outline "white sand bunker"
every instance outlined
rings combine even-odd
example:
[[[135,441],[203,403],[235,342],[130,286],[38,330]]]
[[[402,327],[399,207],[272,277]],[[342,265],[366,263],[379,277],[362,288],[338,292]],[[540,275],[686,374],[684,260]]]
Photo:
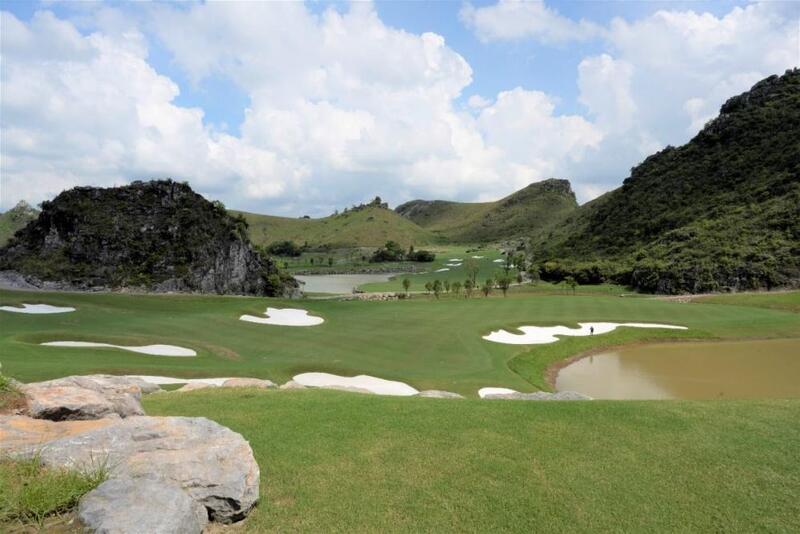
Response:
[[[614,331],[617,327],[651,328],[686,330],[687,327],[682,326],[646,323],[626,323],[595,322],[591,323],[579,323],[580,327],[575,329],[563,326],[544,327],[530,326],[522,326],[518,328],[523,334],[516,334],[503,330],[493,331],[482,338],[494,342],[508,344],[544,344],[553,343],[559,340],[558,336],[585,336],[592,335],[592,328],[594,334],[604,334]]]
[[[448,267],[458,267],[462,265],[462,263],[449,263],[445,265]]]
[[[378,395],[407,396],[415,395],[419,393],[416,389],[402,382],[386,380],[366,375],[360,375],[352,377],[345,377],[327,373],[315,372],[298,374],[292,378],[294,381],[302,385],[309,387],[332,388],[352,388],[360,390],[365,390]]]
[[[519,393],[517,391],[512,389],[500,387],[485,387],[478,390],[479,398],[484,398],[489,395],[499,395]]]
[[[503,259],[496,259],[492,261],[495,263],[503,263],[506,261]]]
[[[312,326],[322,324],[325,320],[321,317],[308,315],[308,310],[287,308],[281,309],[268,307],[265,313],[266,317],[259,317],[251,315],[241,315],[240,320],[254,323],[284,326]]]
[[[41,345],[48,346],[80,348],[114,348],[143,354],[161,356],[188,357],[192,357],[198,354],[193,350],[177,346],[159,344],[140,346],[123,346],[104,343],[100,343],[77,341],[56,341],[41,343]]]
[[[461,262],[464,260],[460,258],[452,258],[447,260],[449,262]]]
[[[475,255],[471,257],[474,259],[483,259],[484,257],[485,256]]]
[[[221,387],[226,381],[232,378],[209,378],[191,379],[170,377],[146,375],[131,375],[132,378],[140,379],[150,384],[163,385],[186,384],[206,384]]]
[[[74,307],[61,307],[44,304],[30,304],[22,303],[22,307],[6,306],[0,306],[0,310],[9,312],[31,314],[52,314],[72,312],[76,310]]]
[[[441,268],[434,271],[435,272],[437,273],[449,271],[451,269],[447,268]]]

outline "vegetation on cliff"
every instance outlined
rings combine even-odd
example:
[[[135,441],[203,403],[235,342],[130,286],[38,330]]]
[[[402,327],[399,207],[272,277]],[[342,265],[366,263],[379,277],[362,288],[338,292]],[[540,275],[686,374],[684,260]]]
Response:
[[[79,187],[63,192],[51,201],[45,202],[37,219],[18,232],[0,252],[0,268],[14,270],[38,279],[61,282],[76,288],[107,287],[133,287],[165,291],[194,291],[224,294],[284,295],[295,287],[294,279],[280,272],[272,260],[253,249],[247,234],[247,222],[240,216],[230,216],[221,203],[208,201],[185,184],[166,179],[111,188]]]
[[[688,143],[678,148],[668,147],[636,166],[621,187],[585,205],[546,232],[533,236],[533,258],[541,265],[543,279],[556,280],[572,275],[582,284],[611,279],[647,291],[666,293],[715,291],[725,289],[754,289],[797,284],[800,279],[800,70],[794,69],[779,77],[774,75],[756,84],[750,91],[727,100],[718,116]]]

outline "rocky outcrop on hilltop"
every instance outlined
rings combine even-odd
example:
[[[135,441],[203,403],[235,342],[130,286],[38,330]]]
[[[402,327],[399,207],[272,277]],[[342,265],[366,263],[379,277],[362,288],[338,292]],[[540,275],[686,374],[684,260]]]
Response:
[[[297,283],[289,276],[281,272],[272,260],[258,252],[250,243],[244,218],[230,216],[221,203],[208,201],[185,184],[166,179],[110,188],[79,187],[63,192],[51,201],[42,203],[42,210],[36,219],[18,232],[0,252],[0,269],[21,272],[28,282],[38,286],[48,282],[75,289],[108,288],[139,288],[147,290],[285,296],[297,291]]]

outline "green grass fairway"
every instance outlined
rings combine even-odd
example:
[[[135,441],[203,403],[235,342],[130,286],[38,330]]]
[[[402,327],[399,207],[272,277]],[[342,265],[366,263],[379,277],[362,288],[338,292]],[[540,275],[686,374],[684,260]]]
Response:
[[[205,391],[185,394],[172,393],[145,397],[145,409],[152,415],[206,416],[240,433],[250,442],[261,469],[261,502],[244,525],[247,532],[798,532],[800,528],[800,463],[798,459],[800,400],[683,402],[592,401],[584,403],[386,398],[324,391]]]
[[[77,312],[52,315],[29,315],[0,312],[0,359],[5,373],[26,382],[75,374],[97,373],[178,375],[187,377],[230,376],[254,376],[281,382],[302,371],[327,371],[339,374],[366,374],[407,382],[419,389],[445,389],[472,395],[482,386],[503,386],[521,390],[544,388],[543,371],[552,362],[595,347],[654,340],[765,337],[800,337],[800,314],[771,309],[717,304],[685,304],[654,299],[589,296],[534,296],[523,294],[485,298],[423,298],[390,302],[349,302],[329,300],[282,301],[273,299],[215,296],[0,292],[0,304],[35,303],[76,306]],[[622,329],[603,336],[565,339],[554,344],[528,347],[489,343],[480,337],[494,329],[525,325],[573,324],[582,321],[634,321],[688,325],[689,331]],[[80,340],[125,344],[172,344],[196,349],[196,358],[176,358],[141,355],[112,349],[44,347],[37,343],[58,340]],[[261,314],[268,307],[301,307],[326,319],[324,324],[312,327],[282,327],[239,322],[240,314]]]
[[[790,292],[758,293],[751,293],[716,295],[698,299],[699,302],[709,303],[728,304],[759,307],[774,309],[785,310],[795,312],[800,312],[800,291],[788,291]]]

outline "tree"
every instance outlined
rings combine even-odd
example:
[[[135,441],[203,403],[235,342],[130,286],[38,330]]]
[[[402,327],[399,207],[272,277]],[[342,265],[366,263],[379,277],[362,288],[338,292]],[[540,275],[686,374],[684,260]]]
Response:
[[[481,290],[486,298],[492,291],[494,285],[493,280],[489,279],[487,279],[481,288]]]
[[[513,261],[514,259],[510,251],[506,253],[505,262],[503,265],[504,272],[507,277],[513,265]]]
[[[445,280],[443,283],[443,287],[445,292],[450,292],[451,288],[451,284],[449,280]]]
[[[466,272],[469,279],[471,280],[473,289],[477,285],[476,281],[480,268],[478,262],[472,258],[468,258],[464,263],[464,268]]]
[[[528,273],[530,280],[531,285],[536,285],[540,280],[539,267],[535,265],[530,265],[528,269]]]
[[[334,260],[332,257],[328,257],[328,264],[331,268],[333,266]]]
[[[517,274],[517,278],[516,276],[517,283],[521,284],[522,283],[524,279],[523,275],[523,271],[519,271]]]
[[[451,285],[451,291],[457,296],[461,295],[460,294],[461,289],[462,285],[461,282],[457,281],[453,281]]]
[[[411,280],[407,277],[403,279],[402,284],[406,295],[408,295],[410,286],[411,286]]]
[[[502,291],[504,297],[505,297],[509,288],[511,284],[511,277],[507,275],[497,277],[497,285]]]
[[[430,294],[433,288],[433,286],[432,282],[428,281],[429,282],[426,282],[424,286],[427,294]]]
[[[525,271],[526,263],[527,263],[525,254],[521,253],[516,253],[513,258],[513,264],[516,269],[520,272]]]
[[[575,278],[571,276],[564,277],[564,281],[567,286],[572,289],[573,294],[575,294],[578,283],[575,279]]]
[[[472,293],[475,287],[474,282],[471,278],[469,278],[465,280],[464,284],[465,294],[465,298],[471,298]]]
[[[437,279],[433,281],[432,289],[434,294],[437,299],[439,299],[440,294],[443,288],[443,286],[442,282],[438,279]]]

